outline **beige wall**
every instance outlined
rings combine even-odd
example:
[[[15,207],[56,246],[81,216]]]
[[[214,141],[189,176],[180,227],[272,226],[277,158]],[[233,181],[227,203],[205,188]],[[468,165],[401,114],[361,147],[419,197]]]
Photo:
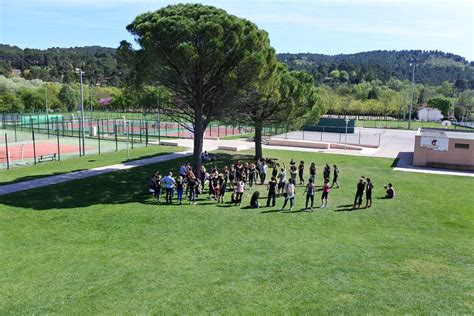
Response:
[[[474,170],[474,140],[450,138],[448,150],[447,152],[437,151],[427,148],[420,147],[421,137],[420,135],[415,135],[415,143],[413,163],[416,166],[436,166],[450,168]],[[469,149],[455,148],[455,143],[469,144]]]

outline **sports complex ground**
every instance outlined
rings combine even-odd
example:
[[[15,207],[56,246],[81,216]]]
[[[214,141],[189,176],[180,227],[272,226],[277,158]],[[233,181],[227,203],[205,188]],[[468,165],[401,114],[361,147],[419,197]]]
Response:
[[[397,172],[393,170],[394,159],[289,151],[266,150],[263,155],[287,162],[292,158],[316,163],[319,171],[326,162],[339,165],[341,188],[331,190],[328,209],[303,212],[303,187],[297,186],[296,208],[291,212],[278,210],[282,203],[280,198],[274,208],[246,209],[253,190],[260,190],[264,203],[266,188],[259,185],[247,191],[241,207],[200,199],[196,205],[158,205],[146,192],[146,181],[155,169],[177,172],[182,160],[175,160],[3,196],[0,201],[0,314],[126,314],[170,313],[177,314],[215,313],[224,314],[299,314],[305,313],[372,314],[418,313],[469,314],[474,310],[474,212],[473,177],[465,177]],[[351,210],[356,182],[361,175],[371,178],[375,184],[373,208]],[[98,161],[100,156],[88,156],[59,162],[42,164],[38,176],[63,172]],[[216,152],[218,167],[240,160],[251,160],[251,153]],[[394,200],[383,199],[383,184],[393,182],[397,194]],[[116,161],[123,152],[109,153],[109,162]],[[135,149],[145,156],[155,147]],[[23,177],[13,174],[8,180],[13,182]],[[34,166],[9,171],[19,172]]]

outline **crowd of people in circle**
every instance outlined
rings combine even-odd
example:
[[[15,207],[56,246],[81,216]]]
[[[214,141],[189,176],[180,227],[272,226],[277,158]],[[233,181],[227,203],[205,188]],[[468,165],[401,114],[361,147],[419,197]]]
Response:
[[[246,189],[251,189],[257,184],[266,185],[267,194],[266,207],[275,207],[277,198],[283,197],[283,203],[279,210],[283,210],[288,206],[291,212],[295,204],[296,185],[304,186],[305,204],[305,210],[314,211],[314,198],[317,191],[321,191],[321,203],[320,208],[328,208],[329,194],[333,188],[339,188],[339,180],[340,171],[337,165],[330,166],[327,162],[322,170],[322,181],[323,185],[316,189],[317,168],[313,161],[308,168],[309,178],[305,178],[306,163],[302,160],[298,164],[292,158],[288,167],[283,161],[281,164],[270,158],[256,160],[252,163],[237,161],[234,165],[226,166],[219,170],[215,163],[209,171],[202,165],[199,171],[200,176],[196,177],[192,170],[190,163],[183,163],[179,169],[179,176],[175,177],[172,172],[163,177],[157,169],[149,181],[149,191],[160,204],[164,195],[166,204],[172,204],[176,194],[176,203],[182,204],[184,200],[194,205],[198,197],[207,194],[207,199],[216,201],[224,205],[226,193],[230,193],[230,202],[236,206],[241,204]],[[360,208],[365,194],[366,201],[365,208],[370,208],[372,204],[372,193],[374,186],[370,178],[361,176],[357,184],[353,208]],[[257,189],[252,195],[249,204],[250,208],[260,208],[260,193]],[[385,198],[395,198],[395,190],[390,182],[385,188],[386,193]],[[204,161],[209,161],[209,155],[204,156]]]

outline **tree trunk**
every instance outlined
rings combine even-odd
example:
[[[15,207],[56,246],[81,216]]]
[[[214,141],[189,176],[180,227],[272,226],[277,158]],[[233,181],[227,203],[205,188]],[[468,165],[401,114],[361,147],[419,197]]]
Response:
[[[201,157],[203,146],[203,133],[204,135],[203,123],[202,110],[195,111],[194,126],[194,132],[193,161],[193,171],[198,180],[200,176],[200,170],[202,163]]]
[[[255,158],[256,160],[262,158],[262,131],[263,127],[262,123],[259,122],[255,124],[255,138],[254,136],[255,144]]]

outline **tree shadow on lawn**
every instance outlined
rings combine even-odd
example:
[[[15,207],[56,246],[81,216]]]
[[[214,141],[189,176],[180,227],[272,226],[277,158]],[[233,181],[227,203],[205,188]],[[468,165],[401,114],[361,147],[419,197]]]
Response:
[[[4,182],[0,182],[0,186],[16,183],[29,181],[42,178],[60,175],[87,170],[94,168],[100,168],[100,166],[96,166],[90,167],[84,166],[86,167],[67,171],[62,171],[50,173],[49,174],[46,170],[44,174],[42,174],[25,176]],[[113,163],[115,164],[126,163],[130,163],[137,160],[146,159],[171,154],[175,152],[163,152],[154,154],[146,155],[130,159],[131,160],[124,159],[120,161]],[[41,166],[52,164],[58,162],[46,162],[41,164]],[[96,161],[96,159],[91,159],[86,162],[91,163]],[[70,159],[65,159],[58,163],[60,163],[64,161],[68,161]],[[29,168],[34,168],[34,165],[26,167]],[[80,163],[84,163],[84,161]],[[7,172],[9,171],[4,171]]]
[[[170,171],[177,175],[181,164],[190,160],[189,156],[173,160],[131,169],[118,171],[50,186],[28,190],[2,196],[0,204],[21,208],[41,211],[55,209],[70,209],[86,207],[94,205],[116,205],[132,203],[140,203],[145,205],[149,205],[152,198],[148,191],[148,182],[151,175],[153,175],[155,170],[159,170],[162,174],[166,174]],[[220,168],[235,162],[238,159],[242,161],[251,161],[252,156],[239,154],[233,155],[220,153],[216,155],[219,159],[206,164],[206,169],[215,164]],[[209,204],[218,204],[210,202]]]

